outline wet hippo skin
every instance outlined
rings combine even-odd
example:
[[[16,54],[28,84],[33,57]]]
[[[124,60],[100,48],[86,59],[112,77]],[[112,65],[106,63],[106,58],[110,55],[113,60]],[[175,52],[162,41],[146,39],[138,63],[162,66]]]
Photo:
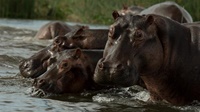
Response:
[[[123,15],[127,13],[138,15],[153,14],[160,15],[171,19],[176,21],[180,23],[192,23],[193,21],[192,17],[187,10],[186,10],[182,7],[180,6],[176,3],[172,1],[168,1],[164,2],[158,3],[147,8],[142,10],[143,9],[139,7],[133,8],[128,8],[126,7],[121,10],[120,10],[117,12],[121,15]]]
[[[53,40],[52,44],[43,49],[38,52],[34,54],[29,58],[25,59],[20,62],[19,67],[20,72],[23,77],[31,78],[35,78],[39,76],[46,71],[47,68],[44,67],[43,64],[50,56],[58,52],[68,49],[76,48],[91,49],[104,49],[107,39],[108,33],[108,29],[89,29],[86,27],[81,27],[77,29],[68,33],[67,34],[62,36],[58,36]]]
[[[43,39],[52,39],[59,35],[64,35],[69,32],[77,28],[82,27],[78,25],[73,26],[69,25],[64,22],[60,21],[53,21],[51,22],[50,22],[44,25],[39,29],[34,38]]]
[[[46,60],[45,66],[49,66],[46,68],[48,68],[46,72],[42,75],[40,77],[36,78],[34,84],[32,85],[48,93],[55,93],[59,94],[64,93],[76,93],[81,92],[84,90],[95,90],[103,88],[106,88],[103,86],[101,86],[95,83],[94,84],[93,78],[94,70],[96,65],[98,61],[102,56],[103,54],[103,50],[86,50],[76,49],[72,49],[70,50],[66,50],[58,53],[53,56],[47,61]],[[47,64],[52,63],[50,66]],[[51,62],[54,61],[53,63]]]
[[[139,77],[143,80],[150,94],[152,101],[157,101],[164,100],[174,105],[183,105],[191,103],[194,100],[200,100],[200,57],[200,49],[199,45],[200,27],[197,25],[182,25],[170,19],[157,15],[150,14],[142,16],[138,15],[129,15],[121,16],[115,11],[113,15],[115,22],[110,26],[109,37],[104,50],[103,58],[100,59],[96,67],[94,78],[95,82],[102,84],[112,85],[116,85],[129,86],[134,85]]]

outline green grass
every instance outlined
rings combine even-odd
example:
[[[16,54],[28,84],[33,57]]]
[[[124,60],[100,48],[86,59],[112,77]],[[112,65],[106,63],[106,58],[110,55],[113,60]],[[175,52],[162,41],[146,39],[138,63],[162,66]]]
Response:
[[[0,4],[2,4],[0,8],[0,17],[7,18],[12,18],[33,19],[42,19],[61,20],[73,22],[77,22],[95,24],[103,24],[108,25],[112,23],[113,22],[112,15],[113,10],[117,10],[121,9],[123,4],[128,6],[133,5],[138,5],[144,7],[148,7],[154,4],[165,1],[167,0],[0,0]],[[192,16],[195,22],[200,20],[200,0],[171,0],[176,2],[187,10]]]

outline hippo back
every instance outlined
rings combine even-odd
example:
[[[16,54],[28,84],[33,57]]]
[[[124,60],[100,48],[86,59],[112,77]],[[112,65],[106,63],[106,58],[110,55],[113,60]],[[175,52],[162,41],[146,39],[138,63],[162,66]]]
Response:
[[[110,30],[106,29],[90,29],[82,27],[80,28],[75,30],[68,33],[64,36],[58,36],[54,39],[53,44],[56,49],[59,48],[63,48],[67,49],[71,48],[75,48],[90,49],[104,49],[107,40],[108,32]]]
[[[39,30],[35,36],[35,38],[42,39],[52,39],[57,36],[60,35],[64,35],[69,32],[81,26],[75,25],[77,26],[73,26],[69,25],[64,22],[58,21],[54,21],[50,22],[42,26]]]
[[[156,4],[144,10],[140,13],[140,15],[149,14],[155,14],[167,17],[178,22],[183,23],[189,23],[193,22],[193,20],[191,16],[185,9],[174,2],[170,1],[166,1],[168,2],[164,2]]]

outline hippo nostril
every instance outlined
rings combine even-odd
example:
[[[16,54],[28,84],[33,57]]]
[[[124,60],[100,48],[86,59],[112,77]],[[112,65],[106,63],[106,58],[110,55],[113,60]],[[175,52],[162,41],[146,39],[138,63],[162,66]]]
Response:
[[[19,65],[20,69],[26,69],[30,67],[30,64],[28,62],[22,61],[22,63],[21,61]]]
[[[99,66],[100,69],[103,69],[104,65],[102,61],[98,66]]]
[[[101,58],[98,65],[99,68],[102,69],[104,68],[104,64],[106,63],[102,62],[106,59],[105,58]]]
[[[62,41],[58,38],[59,36],[54,40],[54,42],[53,43],[57,45],[59,45],[61,42]]]
[[[45,84],[45,80],[43,79],[39,79],[37,82],[38,85],[41,86],[44,84]]]

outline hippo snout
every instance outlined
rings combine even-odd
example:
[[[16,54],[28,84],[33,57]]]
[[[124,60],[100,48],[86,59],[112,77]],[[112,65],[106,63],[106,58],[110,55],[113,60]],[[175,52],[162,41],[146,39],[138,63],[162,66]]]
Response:
[[[100,70],[102,70],[107,66],[105,62],[104,61],[105,58],[101,58],[98,63],[97,65]]]
[[[25,60],[21,60],[19,64],[19,68],[21,69],[25,69],[29,67],[30,64],[28,64],[30,63]]]
[[[109,63],[104,61],[104,58],[103,58],[99,60],[96,67],[94,77],[95,82],[100,84],[104,84],[107,85],[112,83],[112,78],[113,78],[112,76],[116,73],[116,69],[114,69],[110,67],[109,68]]]
[[[32,66],[32,61],[23,60],[21,61],[20,61],[19,65],[19,69],[22,76],[27,77],[31,77],[31,72],[30,74]]]
[[[94,75],[94,81],[99,84],[108,85],[116,85],[127,86],[131,86],[137,83],[138,77],[137,73],[134,68],[127,65],[128,64],[119,63],[115,63],[107,61],[106,62],[103,58],[99,60],[96,67]]]
[[[124,67],[122,64],[118,64],[114,67],[109,67],[108,64],[105,62],[100,62],[98,65],[99,69],[103,71],[104,70],[105,70],[109,68],[109,71],[108,71],[110,75],[111,80],[113,75],[114,75],[119,71],[123,71]]]
[[[33,86],[37,88],[41,89],[45,91],[50,91],[53,87],[53,83],[51,83],[45,79],[41,78],[36,78],[34,81]]]
[[[32,60],[24,60],[20,62],[19,67],[20,72],[23,77],[30,78],[35,78],[39,76],[45,72],[47,68],[48,67],[42,66],[45,65],[40,62],[41,61],[34,60],[30,59]]]

